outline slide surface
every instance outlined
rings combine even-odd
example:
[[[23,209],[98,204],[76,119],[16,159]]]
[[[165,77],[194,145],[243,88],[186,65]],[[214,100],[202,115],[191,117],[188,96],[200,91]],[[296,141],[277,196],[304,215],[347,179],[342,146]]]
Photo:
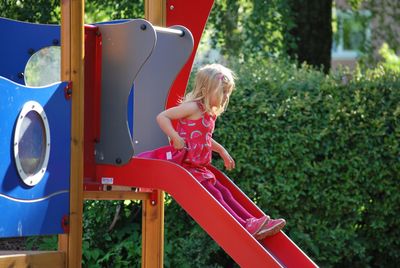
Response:
[[[283,232],[259,242],[252,237],[195,179],[190,173],[180,166],[168,161],[138,158],[133,158],[128,164],[121,166],[97,165],[97,174],[101,177],[113,178],[114,184],[127,186],[160,189],[169,193],[202,228],[242,267],[316,267],[318,266],[296,246]],[[229,188],[237,200],[256,216],[262,216],[263,214],[246,195],[241,192],[222,172],[210,166],[219,181]]]

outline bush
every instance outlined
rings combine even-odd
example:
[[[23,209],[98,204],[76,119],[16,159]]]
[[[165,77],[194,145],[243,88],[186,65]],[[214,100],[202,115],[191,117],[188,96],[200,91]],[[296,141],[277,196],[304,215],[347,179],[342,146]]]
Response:
[[[400,221],[396,214],[400,209],[399,181],[400,163],[400,78],[398,73],[390,73],[381,68],[358,74],[348,81],[349,74],[343,73],[327,76],[306,66],[299,68],[287,62],[259,62],[234,65],[239,78],[236,91],[233,95],[227,112],[218,121],[214,138],[225,146],[236,160],[237,168],[228,174],[264,211],[273,217],[285,217],[288,222],[285,232],[318,264],[324,267],[391,267],[400,261],[399,245]],[[210,247],[210,238],[203,232],[173,203],[167,207],[166,224],[167,232],[166,242],[175,254],[167,257],[174,267],[183,267],[190,263],[192,267],[231,266],[232,261],[212,242]],[[218,160],[214,163],[222,169],[222,162]]]
[[[83,267],[140,267],[141,259],[141,226],[141,210],[140,203],[127,200],[125,201],[85,201],[84,207],[83,228],[83,254],[82,263]]]

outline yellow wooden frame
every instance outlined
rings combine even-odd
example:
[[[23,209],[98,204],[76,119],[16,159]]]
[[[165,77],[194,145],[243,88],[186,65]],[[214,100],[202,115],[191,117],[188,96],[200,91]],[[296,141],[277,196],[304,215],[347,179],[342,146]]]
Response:
[[[164,263],[164,197],[165,195],[163,191],[158,191],[155,195],[155,200],[144,200],[142,204],[142,268],[155,267],[162,268]],[[154,25],[165,27],[166,25],[166,0],[145,0],[145,18]]]

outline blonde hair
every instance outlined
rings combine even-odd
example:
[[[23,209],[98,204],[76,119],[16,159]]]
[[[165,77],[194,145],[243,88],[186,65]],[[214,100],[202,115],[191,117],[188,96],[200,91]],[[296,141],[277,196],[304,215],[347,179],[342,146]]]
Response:
[[[235,84],[234,80],[235,78],[233,71],[219,64],[209,64],[211,65],[206,65],[198,70],[196,76],[193,90],[186,95],[182,102],[200,101],[204,106],[205,112],[214,115],[218,116],[223,113],[226,109],[229,101],[229,96],[223,103],[224,92],[228,92],[229,94],[234,90]],[[218,98],[220,105],[214,109],[211,104],[211,96],[215,96]]]

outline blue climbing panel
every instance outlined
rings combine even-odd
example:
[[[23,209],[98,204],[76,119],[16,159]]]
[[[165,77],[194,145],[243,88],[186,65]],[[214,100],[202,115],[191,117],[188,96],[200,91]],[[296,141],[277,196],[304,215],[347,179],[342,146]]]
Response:
[[[69,213],[70,149],[71,101],[66,99],[64,91],[67,83],[58,83],[44,87],[30,88],[13,82],[7,79],[0,77],[0,161],[0,237],[9,237],[35,235],[60,234],[65,232],[62,225],[63,220]],[[38,148],[43,142],[45,135],[36,129],[44,125],[38,116],[38,124],[33,124],[35,117],[28,116],[17,132],[18,120],[21,120],[21,112],[28,102],[36,102],[43,109],[48,126],[49,139],[44,142],[45,149],[37,154]],[[45,150],[49,151],[48,163],[42,172],[40,180],[34,185],[30,185],[29,181],[24,181],[19,172],[16,159],[23,159],[19,161],[28,166],[24,172],[35,174],[36,170],[30,170],[29,166],[38,158],[43,158]],[[32,137],[25,137],[27,133],[35,135],[35,132],[40,134]],[[15,156],[15,149],[19,147],[19,155]],[[36,115],[33,110],[30,115]]]

